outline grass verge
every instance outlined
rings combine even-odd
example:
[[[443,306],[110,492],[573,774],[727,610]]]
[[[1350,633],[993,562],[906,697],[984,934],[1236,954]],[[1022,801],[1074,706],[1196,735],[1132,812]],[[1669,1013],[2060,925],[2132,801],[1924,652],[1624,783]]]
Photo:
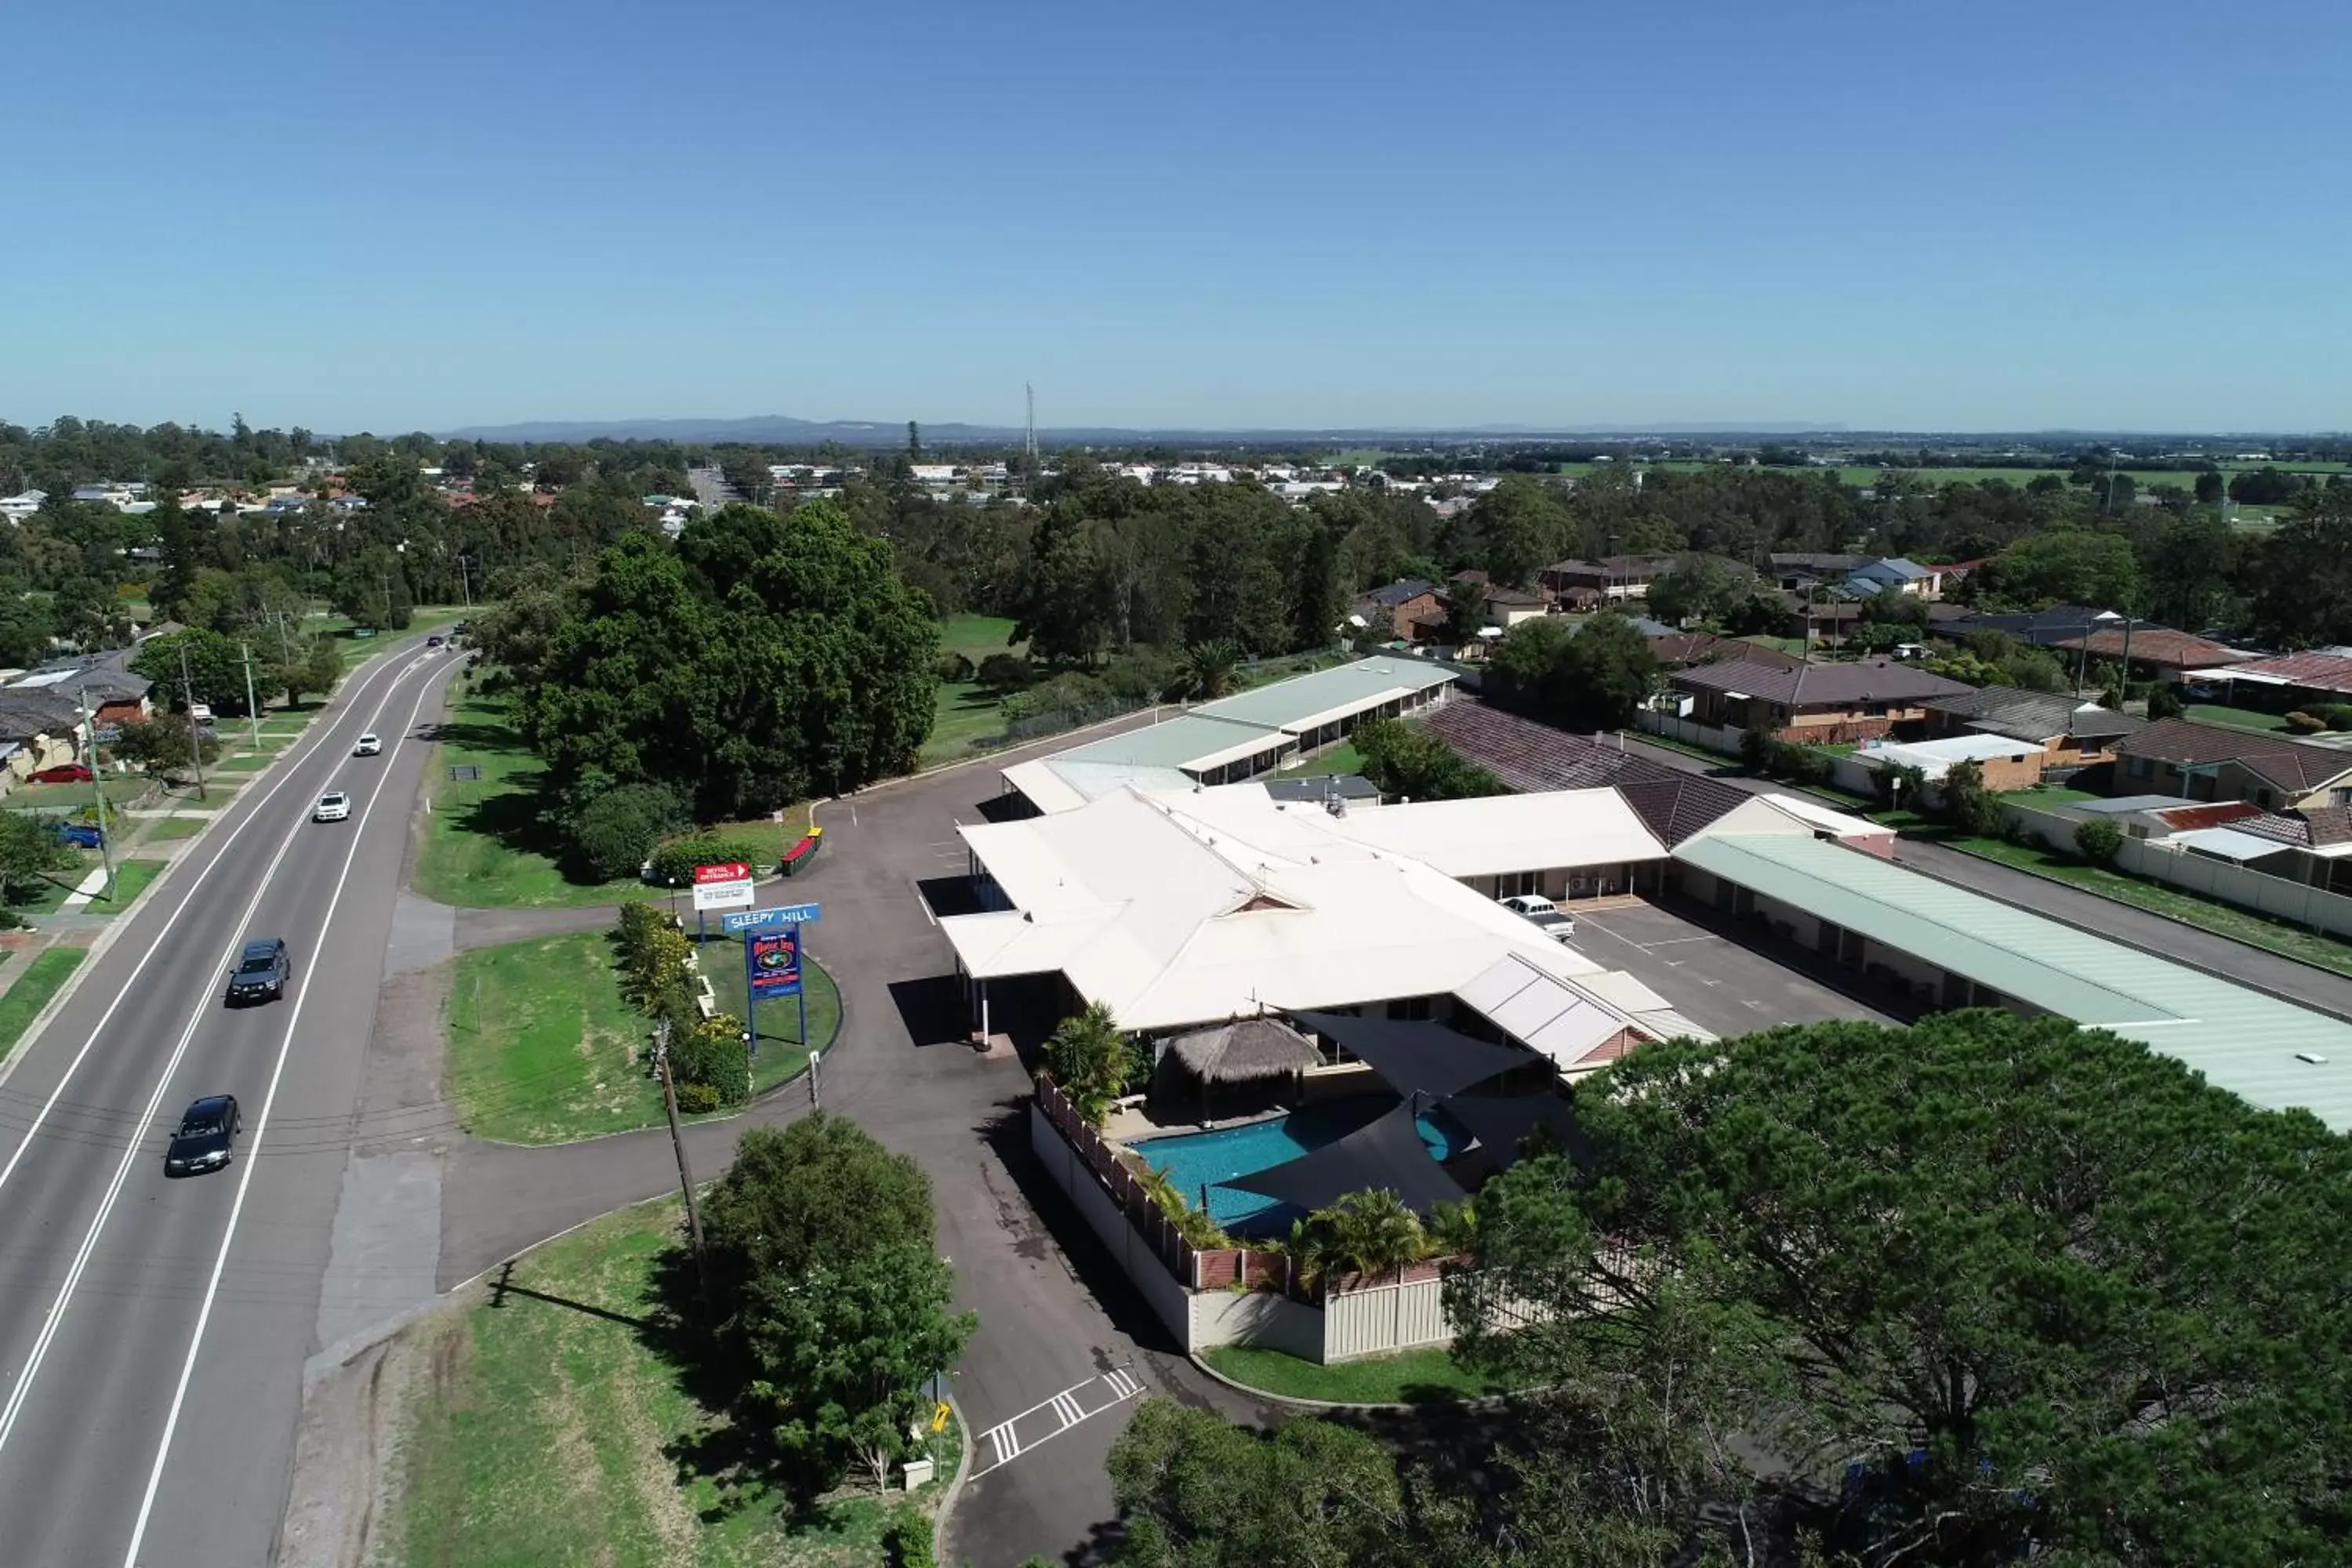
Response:
[[[52,947],[37,954],[0,998],[0,1061],[11,1053],[28,1026],[85,959],[87,950],[78,947]]]
[[[1955,837],[1943,840],[1948,847],[2082,889],[2126,904],[2179,920],[2215,934],[2352,976],[2352,944],[2196,894],[2077,861],[2035,845],[2016,845],[2000,839]]]
[[[143,837],[148,841],[167,841],[189,838],[201,832],[206,825],[206,819],[174,816],[148,819]]]
[[[1323,1365],[1265,1348],[1226,1345],[1202,1351],[1202,1359],[1218,1373],[1246,1386],[1289,1397],[1355,1404],[1415,1404],[1457,1400],[1506,1392],[1506,1385],[1458,1366],[1444,1349],[1433,1347],[1359,1361]]]
[[[811,1047],[824,1050],[837,1034],[841,1010],[837,987],[830,973],[803,955],[803,982],[807,1003],[808,1039],[801,1039],[799,1005],[792,998],[762,1002],[758,1017],[760,1051],[752,1071],[755,1095],[791,1079],[804,1067]],[[709,978],[719,1010],[740,1019],[747,1019],[747,984],[740,938],[714,936],[701,948],[702,972]]]
[[[567,877],[561,862],[562,846],[543,817],[538,787],[543,766],[524,743],[506,700],[470,694],[451,702],[428,777],[435,783],[431,816],[413,881],[424,897],[460,907],[585,907],[649,895],[650,891],[635,878],[586,884]],[[454,780],[451,768],[478,768],[477,779]]]
[[[169,862],[154,859],[134,858],[121,862],[115,867],[113,885],[109,893],[93,898],[89,908],[100,914],[117,912],[128,907],[165,868]]]
[[[479,1136],[528,1143],[554,1142],[650,1125],[662,1117],[660,1091],[642,1065],[646,1022],[621,997],[609,940],[604,933],[591,931],[477,949],[457,958],[448,1014],[447,1092],[466,1130]]]
[[[938,1478],[913,1496],[837,1495],[798,1515],[761,1482],[731,1482],[716,1466],[730,1449],[725,1415],[698,1403],[673,1347],[678,1331],[659,1298],[656,1271],[681,1228],[675,1199],[625,1209],[525,1255],[488,1300],[426,1322],[390,1480],[383,1560],[394,1568],[475,1568],[484,1564],[594,1563],[614,1568],[870,1567],[884,1561],[883,1533],[895,1511],[908,1504],[933,1512],[954,1472],[961,1438],[952,1425],[931,1440]]]

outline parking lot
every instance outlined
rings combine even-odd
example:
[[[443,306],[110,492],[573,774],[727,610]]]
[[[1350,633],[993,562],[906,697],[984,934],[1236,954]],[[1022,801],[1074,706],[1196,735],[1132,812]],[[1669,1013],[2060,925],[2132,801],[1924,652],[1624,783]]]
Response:
[[[1885,1022],[1900,1021],[1791,964],[1806,962],[1795,948],[1775,954],[1758,951],[1670,908],[1641,904],[1578,913],[1575,948],[1597,963],[1631,973],[1653,988],[1685,1017],[1719,1036],[1731,1037],[1778,1025],[1848,1019]]]

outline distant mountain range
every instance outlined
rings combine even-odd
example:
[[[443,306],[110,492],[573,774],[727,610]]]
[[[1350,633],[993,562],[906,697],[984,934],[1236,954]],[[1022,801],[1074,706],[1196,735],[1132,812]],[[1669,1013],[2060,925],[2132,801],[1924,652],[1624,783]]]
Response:
[[[1500,425],[1447,428],[1356,427],[1318,429],[1057,427],[1039,430],[1040,441],[1054,446],[1213,442],[1222,445],[1377,444],[1476,441],[1480,439],[1673,435],[1784,435],[1843,433],[1843,424],[1769,421],[1565,426]],[[865,448],[896,447],[905,441],[905,422],[812,421],[780,415],[737,418],[641,418],[602,421],[540,421],[463,427],[441,433],[444,438],[513,443],[577,443],[601,438],[709,444],[811,447],[828,442]],[[1023,438],[1020,427],[923,422],[919,431],[927,445],[1003,444]]]

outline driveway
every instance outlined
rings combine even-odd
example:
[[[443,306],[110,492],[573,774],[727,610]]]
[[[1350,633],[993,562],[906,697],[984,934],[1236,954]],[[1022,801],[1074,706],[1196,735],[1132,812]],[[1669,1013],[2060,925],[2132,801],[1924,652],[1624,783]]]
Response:
[[[1885,1023],[1902,1021],[1844,988],[1847,977],[1827,967],[1816,968],[1801,951],[1784,944],[1764,949],[1749,945],[1747,933],[1714,924],[1698,910],[1639,904],[1578,914],[1575,945],[1586,957],[1640,978],[1690,1020],[1726,1038],[1778,1025],[1853,1020]]]

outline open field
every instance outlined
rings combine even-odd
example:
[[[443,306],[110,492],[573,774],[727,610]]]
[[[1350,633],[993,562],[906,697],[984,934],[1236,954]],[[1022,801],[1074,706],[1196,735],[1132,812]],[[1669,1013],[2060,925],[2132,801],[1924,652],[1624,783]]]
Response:
[[[389,1506],[379,1559],[390,1568],[475,1568],[483,1564],[594,1563],[603,1568],[874,1568],[886,1561],[885,1531],[899,1508],[934,1510],[957,1464],[961,1437],[952,1424],[930,1440],[940,1477],[915,1496],[837,1493],[800,1514],[763,1479],[735,1479],[727,1468],[743,1444],[730,1436],[727,1417],[696,1400],[684,1327],[662,1289],[664,1255],[679,1242],[679,1208],[674,1197],[621,1211],[525,1255],[470,1304],[437,1315],[415,1330],[416,1374],[388,1475]]]
[[[1001,701],[975,682],[941,682],[936,694],[934,727],[920,752],[919,763],[929,767],[963,757],[973,740],[1002,731]],[[969,658],[976,666],[992,654],[1025,653],[1027,645],[1007,643],[1015,624],[1011,618],[966,614],[946,617],[940,623],[942,649]]]

